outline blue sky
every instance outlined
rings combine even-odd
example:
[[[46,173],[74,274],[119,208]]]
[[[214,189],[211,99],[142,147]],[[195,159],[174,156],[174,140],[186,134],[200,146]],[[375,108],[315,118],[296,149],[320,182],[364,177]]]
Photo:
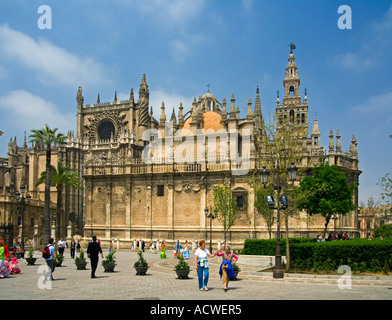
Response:
[[[343,150],[348,150],[354,133],[358,141],[360,168],[363,172],[360,178],[360,200],[366,203],[371,194],[379,200],[380,190],[376,183],[386,173],[392,171],[392,141],[389,137],[392,132],[392,1],[277,0],[273,1],[249,0],[179,0],[161,1],[157,0],[73,1],[0,0],[0,130],[4,132],[0,139],[0,156],[5,158],[9,139],[16,136],[18,143],[22,144],[25,131],[42,127],[47,123],[65,133],[76,128],[76,94],[78,86],[82,86],[85,104],[95,103],[99,92],[101,102],[112,101],[116,90],[119,99],[128,99],[131,87],[135,90],[136,98],[142,75],[146,75],[155,117],[159,117],[161,101],[165,101],[167,118],[182,101],[187,112],[190,108],[192,99],[205,93],[209,83],[211,92],[221,101],[234,93],[243,118],[246,114],[248,97],[254,104],[257,84],[261,89],[262,110],[265,117],[274,114],[277,89],[283,92],[283,81],[290,41],[296,44],[295,54],[301,80],[300,90],[302,98],[306,87],[308,94],[310,127],[317,114],[321,135],[321,144],[328,150],[329,130],[340,130]],[[337,22],[340,16],[337,9],[342,5],[350,6],[352,13],[352,29],[339,30]],[[40,5],[49,5],[52,12],[52,29],[39,29],[37,22],[43,14],[37,13]]]

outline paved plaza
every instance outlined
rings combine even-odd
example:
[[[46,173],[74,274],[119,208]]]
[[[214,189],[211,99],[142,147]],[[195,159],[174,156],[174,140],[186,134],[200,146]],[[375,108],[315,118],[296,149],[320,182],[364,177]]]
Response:
[[[227,292],[223,291],[223,286],[218,273],[221,258],[217,257],[210,259],[210,269],[209,292],[199,292],[197,277],[194,267],[193,252],[189,261],[192,270],[189,279],[178,279],[173,269],[177,261],[170,252],[167,259],[160,259],[159,255],[148,251],[143,254],[150,267],[145,276],[136,275],[133,264],[137,259],[137,252],[118,250],[115,255],[117,264],[114,273],[105,273],[100,262],[97,271],[97,279],[90,279],[90,262],[87,266],[87,270],[77,270],[68,250],[65,250],[64,259],[61,267],[57,267],[54,273],[54,280],[48,285],[43,285],[42,279],[43,269],[46,263],[37,250],[34,256],[38,258],[34,266],[28,266],[24,259],[18,260],[22,272],[0,280],[0,300],[33,300],[37,299],[66,300],[224,300],[383,300],[392,299],[392,277],[358,277],[354,276],[342,282],[341,276],[318,276],[286,274],[284,279],[273,279],[272,273],[259,271],[268,267],[273,259],[266,257],[241,256],[237,262],[241,269],[237,281],[231,281]],[[104,255],[108,253],[105,249]]]

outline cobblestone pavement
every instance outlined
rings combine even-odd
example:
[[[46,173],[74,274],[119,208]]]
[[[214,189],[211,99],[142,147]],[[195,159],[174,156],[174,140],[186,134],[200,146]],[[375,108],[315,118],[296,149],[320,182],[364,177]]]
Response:
[[[147,251],[143,254],[150,267],[144,276],[137,275],[132,265],[137,259],[137,253],[133,252],[120,250],[115,255],[117,264],[114,273],[105,273],[100,260],[96,274],[96,279],[90,279],[90,262],[87,266],[87,270],[78,270],[66,249],[65,258],[61,267],[57,267],[54,273],[55,280],[45,286],[42,281],[43,268],[46,264],[40,253],[36,252],[34,256],[38,258],[34,266],[27,266],[25,259],[20,259],[18,263],[23,273],[0,279],[0,300],[13,300],[21,299],[26,300],[48,299],[55,300],[93,300],[97,299],[110,300],[231,300],[386,300],[392,299],[392,277],[373,278],[369,277],[352,277],[342,282],[342,276],[327,277],[323,276],[296,276],[287,273],[283,279],[273,279],[271,273],[259,271],[266,268],[271,262],[271,258],[240,256],[238,263],[241,269],[238,281],[231,281],[227,292],[224,291],[218,272],[221,259],[217,257],[210,259],[210,269],[209,292],[199,292],[197,277],[194,267],[193,253],[189,261],[192,270],[189,279],[178,279],[173,269],[177,261],[169,252],[167,259],[160,259],[159,255]],[[343,283],[344,290],[338,285]]]

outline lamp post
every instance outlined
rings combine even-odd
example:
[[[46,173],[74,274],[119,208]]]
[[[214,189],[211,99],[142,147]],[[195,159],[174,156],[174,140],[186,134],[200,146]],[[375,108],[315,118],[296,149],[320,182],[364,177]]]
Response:
[[[210,210],[206,207],[204,210],[206,218],[209,218],[210,220],[210,245],[209,250],[211,254],[212,250],[212,221],[215,217],[217,213],[217,209],[214,210],[215,216],[213,214],[211,208]]]
[[[277,166],[277,172],[276,183],[274,187],[277,192],[277,202],[275,208],[275,201],[273,196],[267,195],[266,198],[267,205],[272,209],[277,209],[277,224],[276,243],[275,266],[273,273],[273,278],[283,278],[284,276],[281,260],[281,253],[280,230],[280,209],[285,210],[288,206],[288,200],[287,196],[281,194],[281,190],[282,186],[281,182],[279,161],[278,159]],[[296,179],[297,169],[293,162],[291,166],[288,170],[289,176],[289,180],[293,182],[293,184]],[[265,185],[268,183],[269,171],[264,166],[260,173],[261,182]]]
[[[20,192],[16,191],[16,190],[13,184],[11,184],[9,188],[9,192],[12,197],[15,196],[16,200],[20,205],[18,208],[18,213],[22,214],[21,215],[21,225],[22,229],[21,236],[21,249],[23,250],[25,249],[24,242],[24,213],[26,209],[27,205],[29,205],[31,200],[31,197],[28,193],[25,197],[26,189],[27,188],[23,185],[20,186]]]

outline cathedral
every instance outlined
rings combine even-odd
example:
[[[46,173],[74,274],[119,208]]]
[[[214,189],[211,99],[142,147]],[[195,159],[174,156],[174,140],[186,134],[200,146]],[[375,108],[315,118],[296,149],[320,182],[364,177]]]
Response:
[[[177,110],[167,110],[163,101],[159,118],[152,111],[149,104],[149,89],[146,76],[143,74],[137,98],[131,88],[129,99],[120,101],[115,93],[113,102],[101,102],[99,95],[95,104],[85,104],[81,86],[76,94],[76,132],[69,132],[66,146],[52,148],[52,165],[60,161],[80,174],[85,183],[82,191],[66,185],[63,196],[64,210],[60,213],[56,212],[56,187],[51,187],[51,223],[53,236],[60,237],[79,235],[87,242],[93,234],[103,243],[116,240],[120,248],[129,248],[134,239],[142,239],[146,241],[163,240],[171,244],[178,240],[209,239],[210,227],[213,241],[223,240],[223,226],[219,219],[209,220],[204,211],[213,212],[213,186],[224,184],[230,187],[237,206],[237,219],[228,234],[228,239],[233,246],[239,248],[247,238],[268,238],[268,230],[265,222],[254,208],[254,193],[249,178],[252,171],[261,169],[257,154],[257,138],[264,134],[264,121],[260,100],[260,88],[256,87],[254,104],[249,97],[246,115],[241,115],[233,93],[227,102],[225,97],[220,102],[209,90],[202,96],[193,99],[192,105],[183,106],[181,102]],[[17,146],[16,139],[9,142],[7,158],[1,158],[0,177],[0,226],[13,225],[13,239],[20,239],[22,222],[15,200],[10,196],[8,188],[12,184],[17,187],[26,186],[31,199],[23,218],[24,233],[27,240],[40,235],[43,230],[44,185],[34,185],[41,172],[45,170],[45,150],[39,145],[28,147],[26,138],[22,146]],[[342,151],[339,130],[329,132],[329,145],[327,149],[320,145],[321,134],[316,117],[309,126],[307,93],[302,98],[299,92],[300,79],[294,53],[290,51],[283,81],[284,94],[282,98],[278,95],[276,102],[276,118],[278,122],[287,119],[304,128],[303,145],[306,159],[323,159],[346,173],[348,180],[358,186],[359,175],[357,141],[353,135],[349,150]],[[289,236],[294,237],[315,237],[323,231],[325,220],[320,216],[308,217],[303,211],[289,217]],[[358,237],[358,213],[354,211],[336,218],[328,230],[346,232],[352,237]],[[353,203],[358,206],[358,190],[353,195]]]

